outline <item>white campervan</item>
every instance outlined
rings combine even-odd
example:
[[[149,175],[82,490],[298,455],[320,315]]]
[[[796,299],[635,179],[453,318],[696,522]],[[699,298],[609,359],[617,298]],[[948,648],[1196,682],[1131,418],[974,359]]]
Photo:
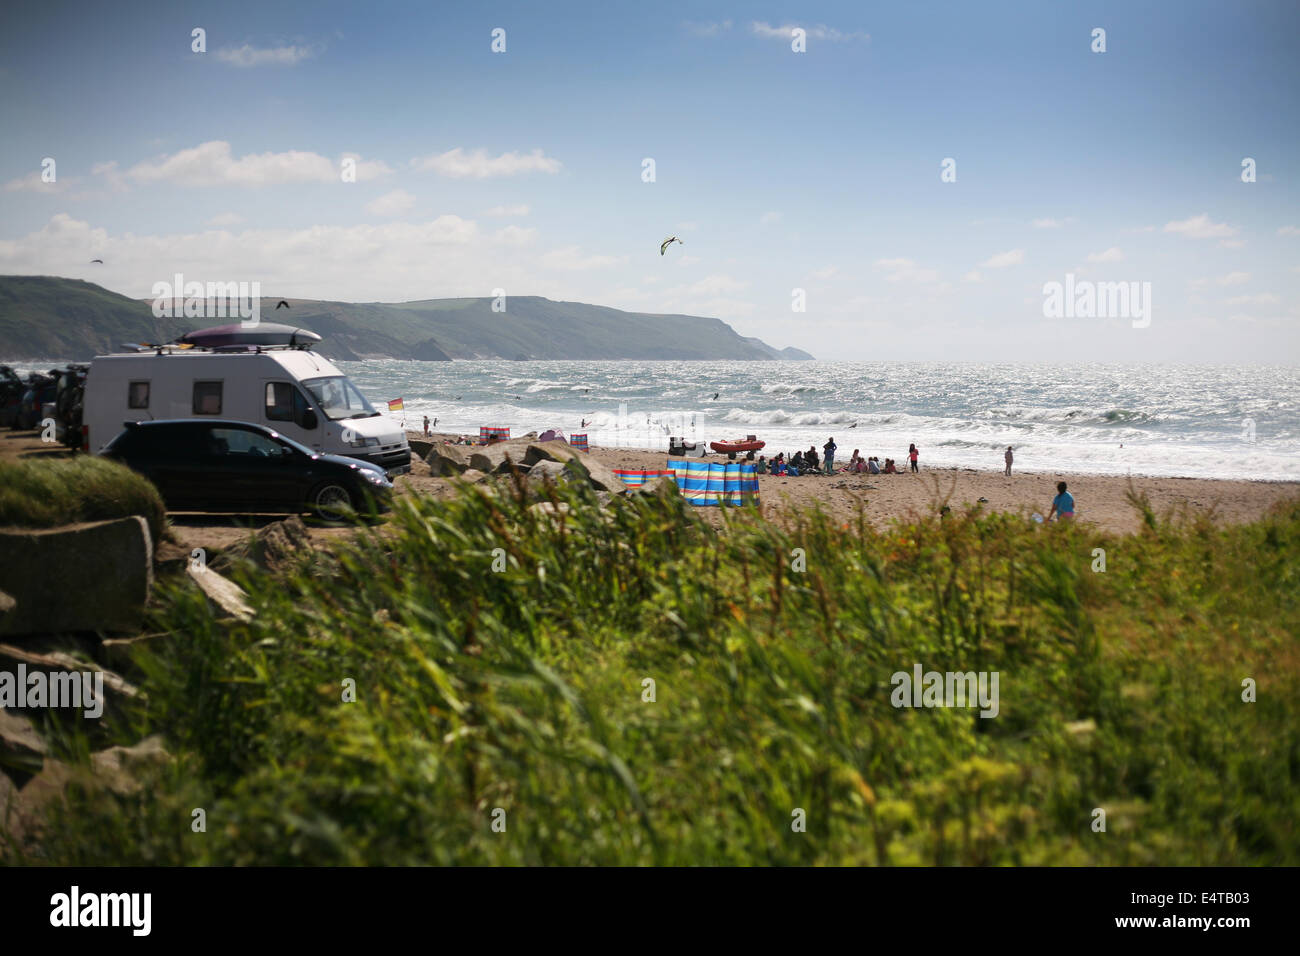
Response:
[[[410,472],[410,446],[401,426],[375,410],[353,383],[328,360],[311,350],[289,347],[180,348],[165,346],[136,353],[98,356],[92,362],[86,378],[83,420],[83,450],[96,453],[122,431],[125,423],[150,420],[207,418],[244,421],[264,425],[321,453],[355,457],[382,466],[390,476]]]

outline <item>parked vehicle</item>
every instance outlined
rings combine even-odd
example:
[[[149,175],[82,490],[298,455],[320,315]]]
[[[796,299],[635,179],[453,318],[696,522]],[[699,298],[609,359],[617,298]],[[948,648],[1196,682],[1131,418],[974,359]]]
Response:
[[[13,428],[17,420],[21,404],[22,393],[27,389],[23,379],[7,365],[0,365],[0,427]]]
[[[348,456],[377,464],[391,476],[410,471],[410,445],[400,425],[374,409],[354,384],[325,358],[308,349],[295,346],[231,345],[209,349],[177,345],[152,347],[150,351],[99,356],[92,361],[85,383],[82,446],[87,451],[100,451],[130,421],[163,419],[236,420],[263,425],[319,454]]]
[[[169,510],[256,513],[311,512],[324,520],[337,520],[353,512],[367,515],[388,509],[392,486],[383,469],[373,463],[348,457],[321,454],[265,426],[236,421],[187,419],[129,423],[99,454],[122,463],[149,479],[158,489]]]
[[[25,382],[17,414],[12,426],[15,430],[29,430],[37,428],[43,416],[43,406],[56,401],[57,395],[57,371],[49,373],[30,373]]]

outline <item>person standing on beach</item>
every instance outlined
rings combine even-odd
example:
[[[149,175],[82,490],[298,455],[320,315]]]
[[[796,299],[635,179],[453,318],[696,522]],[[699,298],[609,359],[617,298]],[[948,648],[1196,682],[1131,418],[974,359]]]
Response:
[[[825,472],[830,475],[833,471],[834,454],[837,448],[835,443],[833,437],[829,437],[827,442],[823,447],[825,466]]]
[[[916,473],[918,472],[918,462],[919,450],[914,443],[909,445],[909,456],[911,472]]]
[[[1067,483],[1062,481],[1057,484],[1058,493],[1053,501],[1051,511],[1048,517],[1049,522],[1054,515],[1058,520],[1068,521],[1074,518],[1074,500],[1067,490]]]
[[[430,419],[426,414],[423,418],[423,431],[426,438],[431,436],[430,427]]]
[[[1004,456],[1005,462],[1005,474],[1010,477],[1013,461],[1013,453],[1012,446],[1008,445]]]

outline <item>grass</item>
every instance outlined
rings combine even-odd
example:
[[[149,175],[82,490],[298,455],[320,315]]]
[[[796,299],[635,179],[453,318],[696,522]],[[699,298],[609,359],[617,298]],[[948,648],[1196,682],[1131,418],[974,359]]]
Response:
[[[101,458],[81,455],[66,459],[46,460],[0,460],[0,527],[45,528],[75,522],[88,522],[138,515],[145,517],[156,547],[165,527],[165,509],[157,490],[148,480],[117,463]]]
[[[178,633],[163,651],[139,659],[148,696],[125,736],[163,732],[177,761],[135,796],[74,792],[38,849],[9,850],[6,862],[66,864],[702,864],[743,865],[1290,864],[1300,863],[1300,725],[1293,716],[1299,681],[1300,502],[1249,525],[1172,524],[1151,514],[1138,535],[1116,536],[973,510],[874,531],[864,518],[846,529],[814,511],[783,530],[743,510],[718,530],[692,519],[679,497],[644,497],[602,510],[575,490],[555,493],[574,507],[563,519],[530,512],[522,493],[497,496],[474,486],[450,501],[398,498],[388,532],[343,548],[332,570],[243,577],[258,614],[250,624],[217,624],[192,590],[168,592],[153,625]],[[936,671],[999,671],[1000,715],[982,720],[972,708],[894,709],[890,676],[918,664]],[[206,810],[207,832],[191,832],[191,812]],[[1243,678],[1257,682],[1257,701],[1243,702]],[[1094,809],[1106,810],[1106,832],[1093,832]],[[807,831],[791,829],[802,809]]]

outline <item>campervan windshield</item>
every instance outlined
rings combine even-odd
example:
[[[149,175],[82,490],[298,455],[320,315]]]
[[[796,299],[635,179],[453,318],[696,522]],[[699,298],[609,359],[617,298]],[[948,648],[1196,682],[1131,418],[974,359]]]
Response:
[[[309,390],[323,412],[332,420],[377,416],[379,414],[346,376],[329,376],[305,380],[301,383]]]

